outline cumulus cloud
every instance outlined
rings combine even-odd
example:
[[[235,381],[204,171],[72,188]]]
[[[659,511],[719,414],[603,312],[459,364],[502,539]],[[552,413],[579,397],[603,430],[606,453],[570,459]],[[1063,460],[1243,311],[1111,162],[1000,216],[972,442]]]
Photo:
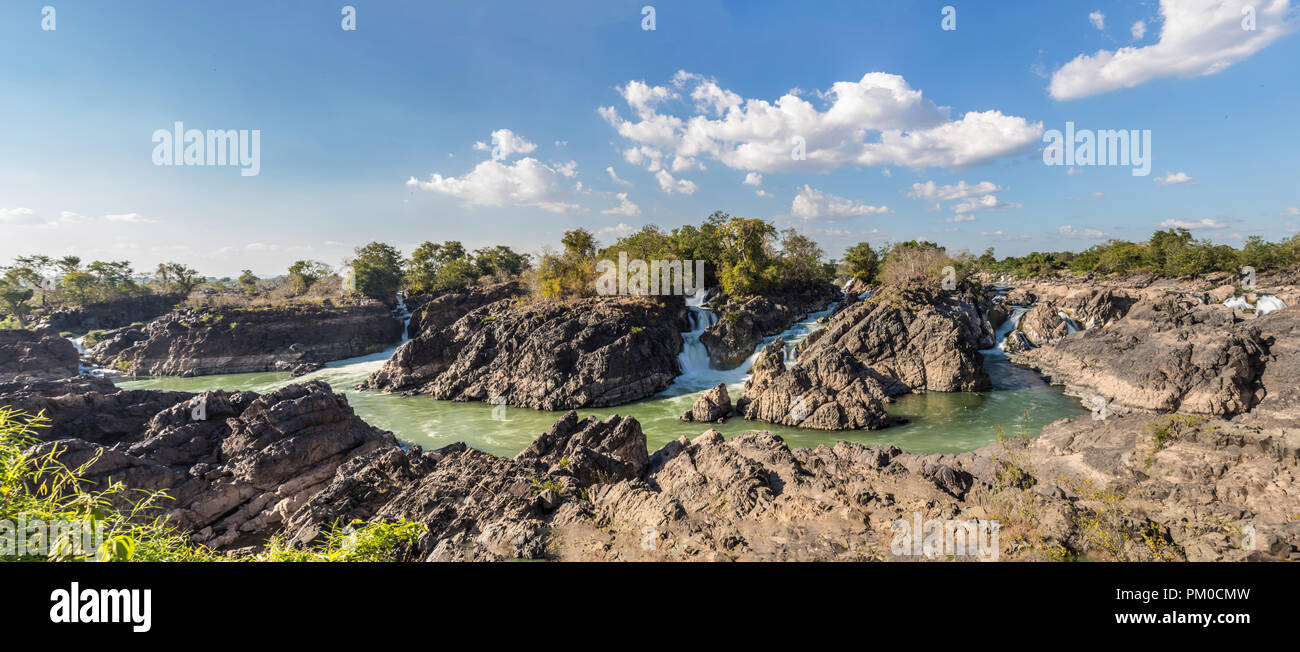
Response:
[[[670,156],[687,160],[712,159],[734,169],[761,172],[803,171],[826,172],[846,166],[964,167],[1031,150],[1041,139],[1042,125],[993,110],[967,113],[952,120],[949,108],[936,105],[910,86],[901,76],[878,72],[868,73],[859,80],[835,82],[828,91],[815,93],[824,110],[793,91],[773,101],[743,97],[720,86],[716,80],[682,70],[673,77],[672,87],[648,87],[642,82],[631,82],[618,89],[635,119],[625,119],[615,107],[600,107],[598,112],[622,137],[635,144],[623,152],[625,160],[656,172]],[[802,161],[792,154],[801,142],[805,156]]]
[[[1209,218],[1206,218],[1198,221],[1190,221],[1171,219],[1165,220],[1158,225],[1162,228],[1181,228],[1190,230],[1197,229],[1217,229],[1226,228],[1227,224],[1221,222],[1217,222]]]
[[[1058,227],[1057,233],[1061,238],[1078,239],[1099,239],[1107,237],[1107,234],[1097,229],[1091,228],[1086,228],[1079,230],[1069,224]]]
[[[755,191],[756,196],[763,198],[769,198],[774,196],[761,188]]]
[[[598,230],[597,235],[602,236],[606,236],[623,237],[636,232],[637,228],[625,223],[619,223],[618,225],[605,227]]]
[[[885,206],[873,206],[820,191],[805,184],[793,200],[791,208],[791,215],[807,220],[827,218],[834,219],[892,213],[891,209]]]
[[[536,207],[550,212],[563,213],[578,209],[575,204],[564,202],[559,182],[564,173],[527,156],[508,164],[494,160],[482,161],[471,171],[460,177],[444,176],[433,172],[428,181],[420,181],[413,177],[409,178],[405,185],[458,198],[470,205]]]
[[[14,208],[0,208],[0,224],[20,225],[39,224],[44,223],[44,219],[39,216],[31,209],[23,207],[18,207]]]
[[[688,195],[692,194],[699,188],[694,182],[687,180],[674,178],[671,174],[664,170],[660,169],[655,176],[661,188],[665,193],[670,194],[678,193]]]
[[[628,216],[637,216],[641,214],[641,210],[639,206],[628,199],[628,193],[624,192],[616,193],[616,195],[620,202],[619,206],[600,211],[603,214],[616,214]]]
[[[976,198],[973,197],[959,203],[953,208],[957,214],[970,213],[983,210],[1003,210],[1014,209],[1022,207],[1021,203],[1004,202],[1000,200],[994,195],[989,194]]]
[[[630,182],[622,179],[618,176],[612,166],[607,166],[606,171],[609,175],[612,180],[616,183],[625,186],[630,185]]]
[[[1104,30],[1105,26],[1105,16],[1100,10],[1091,12],[1088,16],[1089,21],[1092,25],[1094,27],[1099,30]]]
[[[914,183],[907,195],[912,198],[930,200],[950,200],[961,199],[976,195],[987,194],[1000,191],[1005,189],[989,181],[984,181],[973,184],[968,184],[963,180],[953,184],[939,186],[933,181],[927,181],[923,183]]]
[[[743,181],[744,184],[754,186],[760,186],[764,175],[754,172],[749,172],[746,176]]]
[[[1160,0],[1162,26],[1158,43],[1142,47],[1123,47],[1113,51],[1099,50],[1093,54],[1081,54],[1056,71],[1049,84],[1049,92],[1055,100],[1070,100],[1136,86],[1157,79],[1169,77],[1183,78],[1215,74],[1261,50],[1294,29],[1294,22],[1287,19],[1291,0]],[[1255,30],[1242,29],[1243,8],[1249,5],[1254,8]]]
[[[1131,26],[1130,30],[1133,41],[1141,40],[1145,35],[1147,27],[1145,22],[1142,20],[1138,20]]]
[[[1155,180],[1159,185],[1195,185],[1199,182],[1182,171],[1175,173],[1167,173],[1162,177],[1156,177]]]
[[[492,151],[494,159],[506,159],[512,156],[528,154],[536,149],[537,145],[517,135],[509,129],[503,129],[493,131],[490,138],[491,146],[481,141],[475,143],[473,149],[483,151]]]
[[[157,220],[146,218],[137,213],[128,213],[124,214],[109,214],[104,216],[107,221],[114,222],[136,224],[156,223]]]

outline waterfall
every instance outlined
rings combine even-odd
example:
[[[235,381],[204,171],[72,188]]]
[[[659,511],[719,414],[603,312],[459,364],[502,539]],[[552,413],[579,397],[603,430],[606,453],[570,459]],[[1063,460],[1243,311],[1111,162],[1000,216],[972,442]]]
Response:
[[[1280,299],[1274,295],[1260,295],[1257,299],[1256,304],[1252,305],[1243,296],[1237,296],[1231,297],[1223,301],[1223,305],[1227,306],[1234,309],[1243,311],[1250,309],[1261,315],[1280,309],[1285,308],[1286,304]]]
[[[412,316],[404,301],[404,290],[398,290],[395,295],[396,299],[396,305],[393,311],[394,315],[402,320],[402,343],[404,343],[409,339],[408,330],[409,322]]]
[[[700,337],[707,327],[715,323],[717,319],[716,313],[710,309],[703,308],[704,292],[696,292],[694,296],[687,296],[686,301],[691,330],[682,335],[683,341],[682,351],[679,355],[679,363],[683,376],[696,377],[710,370],[708,353],[706,348],[700,341]]]
[[[1058,311],[1058,316],[1063,320],[1067,327],[1067,334],[1071,334],[1076,333],[1082,330],[1078,323],[1074,320],[1066,313],[1063,311]]]
[[[1001,351],[1005,351],[1005,339],[1009,333],[1017,328],[1024,315],[1030,310],[1030,307],[1020,306],[1013,306],[1012,311],[1006,320],[997,330],[995,334],[995,345],[994,349]]]

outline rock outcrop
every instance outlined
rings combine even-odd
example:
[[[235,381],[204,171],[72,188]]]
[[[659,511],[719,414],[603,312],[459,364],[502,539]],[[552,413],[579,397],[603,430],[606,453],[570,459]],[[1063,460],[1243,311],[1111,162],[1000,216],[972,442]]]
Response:
[[[16,329],[0,330],[0,380],[31,379],[49,379],[66,378],[79,375],[79,354],[72,342],[60,336],[52,329],[44,328],[35,330]]]
[[[417,338],[402,345],[388,362],[360,386],[365,389],[426,394],[445,401],[496,400],[509,405],[551,410],[617,405],[645,398],[666,389],[680,372],[676,357],[681,347],[680,327],[685,306],[680,298],[617,297],[531,303],[496,302],[475,309],[441,330],[425,329]]]
[[[493,302],[520,296],[525,292],[517,282],[505,282],[487,286],[467,288],[444,293],[427,300],[420,299],[418,307],[413,309],[407,327],[408,337],[413,340],[426,330],[435,331],[445,328],[472,310]],[[407,303],[417,302],[413,300]]]
[[[890,423],[882,403],[886,393],[878,373],[847,352],[839,349],[828,349],[824,355],[813,356],[788,368],[785,363],[785,342],[779,337],[766,347],[754,364],[751,377],[746,383],[744,396],[737,403],[736,411],[746,418],[795,427],[826,430],[879,429]]]
[[[1297,486],[1300,456],[1285,429],[1262,430],[1222,421],[1171,422],[1169,417],[1128,415],[1102,421],[1064,420],[1048,427],[1039,440],[1011,439],[962,455],[912,455],[888,445],[868,447],[853,443],[792,449],[770,432],[746,433],[727,440],[714,430],[673,441],[648,457],[627,457],[642,439],[633,419],[581,420],[571,413],[544,435],[545,443],[506,460],[456,444],[433,452],[384,450],[347,462],[328,485],[290,519],[284,533],[293,545],[308,546],[320,535],[322,523],[411,519],[430,527],[411,552],[411,559],[437,560],[575,559],[588,560],[854,560],[923,559],[897,541],[897,522],[936,519],[949,522],[998,521],[1000,532],[981,550],[937,551],[930,559],[1008,559],[1223,560],[1300,558]]]
[[[117,480],[134,490],[165,491],[169,498],[158,502],[150,517],[164,515],[172,525],[190,533],[195,542],[215,547],[234,547],[264,543],[304,502],[332,479],[337,468],[349,459],[382,449],[398,449],[393,435],[368,425],[353,413],[345,398],[319,382],[287,386],[268,394],[209,392],[196,395],[143,391],[102,394],[104,386],[87,381],[65,387],[60,397],[52,386],[28,390],[29,396],[0,395],[0,404],[43,402],[53,420],[50,429],[40,429],[44,450],[57,450],[60,461],[73,468],[86,465],[82,475],[100,489]],[[176,398],[183,398],[153,414],[142,427],[136,425],[142,414]],[[107,426],[87,415],[110,419]]]
[[[1256,326],[1240,321],[1231,309],[1218,305],[1198,305],[1171,297],[1144,301],[1131,308],[1126,317],[1105,328],[1092,328],[1064,338],[1051,345],[1016,354],[1012,361],[1039,369],[1055,384],[1063,384],[1071,394],[1082,395],[1098,394],[1111,400],[1117,408],[1229,415],[1246,412],[1262,398],[1260,378],[1268,345]],[[1281,316],[1276,323],[1293,317]]]
[[[780,296],[752,296],[727,299],[715,308],[720,318],[700,335],[700,341],[708,351],[711,366],[720,369],[731,369],[744,362],[764,338],[780,334],[811,313],[823,310],[832,303],[841,299],[844,295],[836,286],[829,284],[810,288],[807,292]]]
[[[717,386],[705,392],[696,400],[691,409],[683,414],[679,419],[685,422],[695,422],[699,423],[714,422],[721,422],[732,413],[732,403],[725,384],[720,382]]]
[[[301,365],[311,365],[378,352],[402,341],[402,325],[384,305],[376,302],[354,307],[316,306],[297,306],[282,308],[240,308],[180,311],[166,315],[142,326],[109,331],[85,356],[100,366],[136,375],[192,376],[214,374],[293,370]]]
[[[60,309],[50,313],[43,321],[47,326],[59,332],[85,333],[94,330],[110,330],[150,321],[171,311],[186,298],[183,294],[151,294],[127,297],[104,302],[91,303],[80,307]]]

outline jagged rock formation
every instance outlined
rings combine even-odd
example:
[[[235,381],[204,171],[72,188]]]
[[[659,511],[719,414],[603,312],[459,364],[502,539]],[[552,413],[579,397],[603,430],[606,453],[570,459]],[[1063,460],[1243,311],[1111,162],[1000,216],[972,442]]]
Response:
[[[475,309],[442,330],[425,329],[418,337],[401,346],[387,363],[360,386],[365,389],[426,394],[445,400],[498,400],[509,405],[551,410],[616,405],[645,398],[666,389],[680,372],[676,357],[681,347],[680,327],[685,306],[680,297],[617,297],[515,304],[504,300]]]
[[[35,330],[13,329],[0,331],[0,380],[66,378],[79,375],[79,356],[75,346],[52,329],[42,328]]]
[[[108,332],[99,343],[86,353],[86,358],[101,366],[136,375],[194,376],[199,375],[271,371],[293,371],[303,365],[311,365],[378,352],[401,341],[402,325],[383,304],[374,302],[355,307],[315,306],[297,306],[282,308],[187,310],[171,313],[139,327],[129,327]]]
[[[699,423],[714,422],[721,422],[732,413],[732,403],[725,384],[720,382],[717,386],[705,392],[696,400],[691,409],[683,414],[679,419],[685,422],[695,422]]]
[[[133,441],[140,436],[149,420],[163,410],[195,396],[187,392],[147,390],[119,390],[110,380],[86,376],[62,380],[20,381],[0,384],[0,406],[8,406],[32,415],[43,413],[49,418],[48,427],[36,430],[36,435],[44,440],[74,438],[97,444],[112,445],[122,441]]]
[[[50,428],[40,430],[45,450],[57,448],[61,461],[73,468],[89,463],[82,475],[100,487],[119,480],[132,489],[166,492],[170,500],[159,501],[157,509],[175,526],[192,534],[193,541],[215,547],[233,547],[263,543],[292,513],[334,476],[335,470],[347,460],[377,450],[398,448],[393,434],[374,428],[354,415],[345,398],[319,382],[288,386],[268,394],[211,392],[196,395],[142,390],[105,395],[100,381],[65,385],[61,397],[53,385],[28,390],[27,403],[44,402],[54,420]],[[137,425],[143,413],[178,398],[183,399],[157,411],[142,425]],[[23,397],[3,395],[0,403],[8,404]],[[110,419],[106,426],[90,416]]]
[[[1268,347],[1257,326],[1240,321],[1231,309],[1218,305],[1203,306],[1169,297],[1137,303],[1124,318],[1105,328],[1088,329],[1049,345],[1012,356],[1015,362],[1040,369],[1055,384],[1064,384],[1070,392],[1078,395],[1097,394],[1110,399],[1118,408],[1228,415],[1246,412],[1263,397],[1260,380]],[[1294,310],[1279,311],[1275,324],[1294,318]]]
[[[737,403],[737,411],[747,419],[755,419],[789,426],[823,430],[877,429],[890,424],[883,405],[886,392],[877,373],[846,351],[834,348],[787,368],[785,364],[784,341],[779,337],[766,347],[754,364],[751,377],[746,383],[745,394]]]
[[[525,292],[517,282],[505,282],[483,287],[474,287],[448,292],[426,300],[418,300],[419,306],[413,309],[407,327],[408,338],[414,339],[427,330],[433,331],[440,330],[450,325],[470,311],[487,304],[519,296]],[[408,301],[408,305],[414,301]]]
[[[104,302],[91,303],[80,307],[59,309],[52,312],[43,320],[48,327],[60,332],[86,333],[92,330],[107,330],[125,327],[132,324],[147,322],[171,311],[186,298],[183,294],[151,294],[127,297]]]
[[[782,333],[808,314],[822,310],[832,303],[841,299],[844,295],[836,286],[829,284],[812,288],[806,292],[783,296],[752,296],[727,299],[715,308],[720,318],[700,335],[700,341],[708,351],[711,366],[720,369],[731,369],[744,362],[764,338]]]

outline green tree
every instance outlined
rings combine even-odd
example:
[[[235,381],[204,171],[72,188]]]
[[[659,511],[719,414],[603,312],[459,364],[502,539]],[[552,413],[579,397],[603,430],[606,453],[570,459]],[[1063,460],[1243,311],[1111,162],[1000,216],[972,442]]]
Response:
[[[404,283],[403,260],[400,251],[388,244],[377,242],[372,242],[356,249],[356,256],[351,262],[356,291],[364,295],[381,301],[390,302],[394,300],[396,292],[402,288]]]
[[[516,253],[510,247],[498,245],[492,248],[482,248],[474,250],[474,261],[479,276],[488,276],[501,275],[511,277],[517,276],[531,266],[531,257],[527,254]]]
[[[33,289],[23,286],[22,282],[12,271],[0,279],[0,303],[3,307],[6,314],[13,316],[17,322],[19,328],[25,328],[27,315],[31,313],[31,306],[27,303],[33,296]]]
[[[846,250],[843,259],[848,274],[853,278],[869,284],[876,282],[880,264],[880,257],[876,250],[868,242],[860,242]]]
[[[236,281],[246,296],[252,296],[256,294],[259,279],[250,269],[244,269]]]
[[[180,295],[188,296],[193,289],[195,287],[203,281],[197,270],[178,263],[169,263],[168,266],[173,282],[178,286]]]
[[[300,294],[307,292],[311,286],[321,279],[329,275],[332,271],[329,266],[322,262],[311,260],[300,260],[294,262],[288,269],[288,276],[290,285],[294,292]]]

